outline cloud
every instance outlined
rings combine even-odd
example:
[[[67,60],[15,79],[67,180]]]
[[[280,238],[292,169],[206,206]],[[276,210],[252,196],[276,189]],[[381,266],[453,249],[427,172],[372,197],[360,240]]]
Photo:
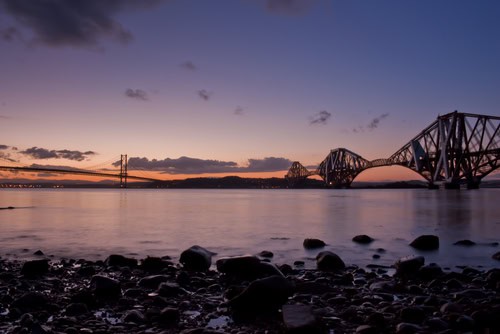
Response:
[[[361,133],[366,131],[364,130],[370,131],[374,131],[380,124],[380,122],[389,116],[389,113],[385,113],[381,115],[372,119],[366,126],[360,125],[354,128],[352,128],[352,132],[355,133]]]
[[[163,0],[78,0],[35,0],[0,0],[0,7],[6,13],[10,15],[25,28],[29,29],[33,34],[33,42],[52,47],[69,46],[83,47],[96,46],[102,38],[110,38],[122,43],[128,43],[132,38],[132,33],[125,28],[113,17],[121,11],[144,9],[149,8],[163,2]],[[8,27],[6,37],[11,38],[20,32]]]
[[[376,129],[381,121],[389,116],[389,113],[384,113],[378,117],[374,118],[367,126],[369,130],[373,130]]]
[[[266,6],[268,11],[275,14],[290,15],[294,16],[306,14],[315,4],[317,0],[266,0]]]
[[[0,143],[0,150],[4,150],[9,149],[9,146],[5,145],[1,145]]]
[[[314,116],[310,117],[310,123],[311,125],[316,124],[322,124],[322,125],[326,124],[328,120],[331,116],[331,113],[324,110],[315,114]]]
[[[248,159],[249,164],[245,169],[250,172],[271,172],[273,171],[288,170],[292,163],[289,159],[284,158],[272,157],[267,157],[263,159]]]
[[[244,112],[244,108],[243,108],[239,106],[237,107],[236,108],[233,113],[234,115],[241,116],[245,114]]]
[[[191,61],[187,61],[181,64],[180,63],[180,67],[184,69],[193,71],[197,70],[197,66],[192,62]]]
[[[8,42],[14,41],[16,39],[22,39],[20,31],[17,28],[13,27],[9,27],[5,29],[0,29],[0,39],[1,39]]]
[[[0,119],[9,119],[10,117],[2,115],[0,115]]]
[[[82,161],[86,159],[90,156],[97,154],[92,151],[80,152],[82,151],[74,151],[65,149],[61,150],[50,150],[43,148],[34,147],[18,152],[29,157],[33,159],[65,159],[77,161]]]
[[[146,92],[140,89],[132,89],[128,88],[125,92],[125,95],[128,97],[144,101],[146,101],[148,100],[148,96]]]
[[[128,170],[138,170],[159,171],[168,174],[193,174],[216,173],[234,173],[257,172],[268,172],[284,170],[288,169],[292,162],[288,159],[284,158],[269,157],[262,159],[248,159],[248,166],[240,166],[234,161],[207,160],[187,157],[184,156],[177,159],[168,158],[161,160],[136,157],[130,158],[128,162]],[[120,160],[112,164],[115,166],[120,166]]]
[[[204,90],[199,90],[197,93],[199,97],[206,101],[207,101],[211,98],[212,94],[211,92],[207,92],[209,91],[202,89]]]

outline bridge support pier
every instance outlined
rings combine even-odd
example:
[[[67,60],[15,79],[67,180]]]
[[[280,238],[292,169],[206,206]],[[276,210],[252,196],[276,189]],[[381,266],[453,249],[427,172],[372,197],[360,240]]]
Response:
[[[457,182],[446,182],[448,183],[444,183],[445,190],[446,189],[451,189],[449,190],[456,189],[460,189],[460,184]]]
[[[128,167],[128,161],[126,153],[125,155],[121,155],[120,172],[120,188],[127,188],[127,179],[128,171],[127,173]]]

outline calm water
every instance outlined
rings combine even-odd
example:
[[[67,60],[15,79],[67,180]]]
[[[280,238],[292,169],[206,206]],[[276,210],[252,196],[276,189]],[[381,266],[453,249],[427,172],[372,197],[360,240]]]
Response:
[[[468,265],[472,266],[499,267],[500,262],[490,259],[500,248],[488,244],[500,241],[500,189],[484,189],[472,191],[386,190],[116,190],[84,190],[56,189],[52,190],[0,190],[0,207],[21,207],[15,210],[0,210],[0,257],[26,257],[39,249],[56,257],[103,259],[112,252],[137,257],[169,255],[176,260],[184,248],[197,244],[224,256],[255,254],[263,250],[275,252],[274,263],[292,263],[296,260],[304,260],[307,267],[314,267],[313,259],[318,251],[305,251],[302,246],[303,239],[309,237],[322,239],[329,245],[325,248],[337,253],[349,264],[365,265],[371,263],[390,265],[399,257],[419,253],[407,245],[417,236],[423,234],[437,234],[442,245],[438,251],[422,252],[428,262],[436,262],[443,266]],[[367,246],[353,243],[350,238],[358,234],[368,234],[377,240]],[[452,245],[456,240],[471,239],[479,244],[468,248]],[[377,260],[371,259],[377,248],[383,248],[387,251]]]

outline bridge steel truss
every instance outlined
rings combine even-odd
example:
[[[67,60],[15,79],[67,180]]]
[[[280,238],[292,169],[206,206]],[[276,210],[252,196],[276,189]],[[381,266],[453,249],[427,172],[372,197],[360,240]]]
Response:
[[[451,188],[456,188],[465,183],[470,188],[477,188],[482,178],[500,166],[500,117],[489,116],[454,112],[437,118],[434,122],[389,158],[394,165],[400,165],[411,169],[423,176],[431,186],[442,183]]]
[[[456,111],[439,117],[389,158],[369,161],[357,154],[344,148],[332,149],[327,157],[321,162],[315,172],[310,172],[298,162],[294,162],[286,176],[291,186],[311,175],[318,175],[322,177],[326,185],[332,187],[349,187],[356,176],[366,169],[383,166],[398,165],[406,167],[418,173],[428,181],[430,187],[436,187],[440,184],[444,184],[448,188],[458,188],[462,184],[466,184],[468,188],[477,188],[483,177],[500,167],[500,117],[474,114],[460,113]]]

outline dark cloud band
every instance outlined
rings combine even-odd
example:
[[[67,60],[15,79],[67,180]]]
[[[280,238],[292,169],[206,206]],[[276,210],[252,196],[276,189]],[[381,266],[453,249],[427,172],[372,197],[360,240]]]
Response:
[[[61,46],[94,46],[98,44],[99,40],[106,37],[125,43],[129,42],[132,38],[132,34],[113,18],[120,11],[148,8],[162,2],[162,0],[68,0],[0,0],[0,8],[13,17],[24,27],[32,31],[34,42],[54,47]],[[14,26],[3,30],[2,37],[10,41],[21,33]]]
[[[65,149],[61,150],[50,150],[43,148],[34,147],[18,152],[29,157],[33,159],[42,159],[40,160],[49,159],[65,159],[77,161],[82,161],[86,159],[91,156],[95,155],[96,153],[92,151],[80,152],[82,151],[69,150]]]
[[[248,166],[238,166],[237,162],[214,160],[208,160],[186,157],[181,157],[177,159],[168,158],[161,160],[154,159],[150,160],[146,158],[133,157],[128,160],[128,166],[129,170],[138,170],[159,171],[168,174],[193,174],[216,173],[230,173],[261,172],[271,172],[284,170],[288,169],[292,162],[288,159],[284,158],[271,157],[267,157],[263,159],[248,159]],[[121,165],[119,160],[112,165],[117,166]]]

